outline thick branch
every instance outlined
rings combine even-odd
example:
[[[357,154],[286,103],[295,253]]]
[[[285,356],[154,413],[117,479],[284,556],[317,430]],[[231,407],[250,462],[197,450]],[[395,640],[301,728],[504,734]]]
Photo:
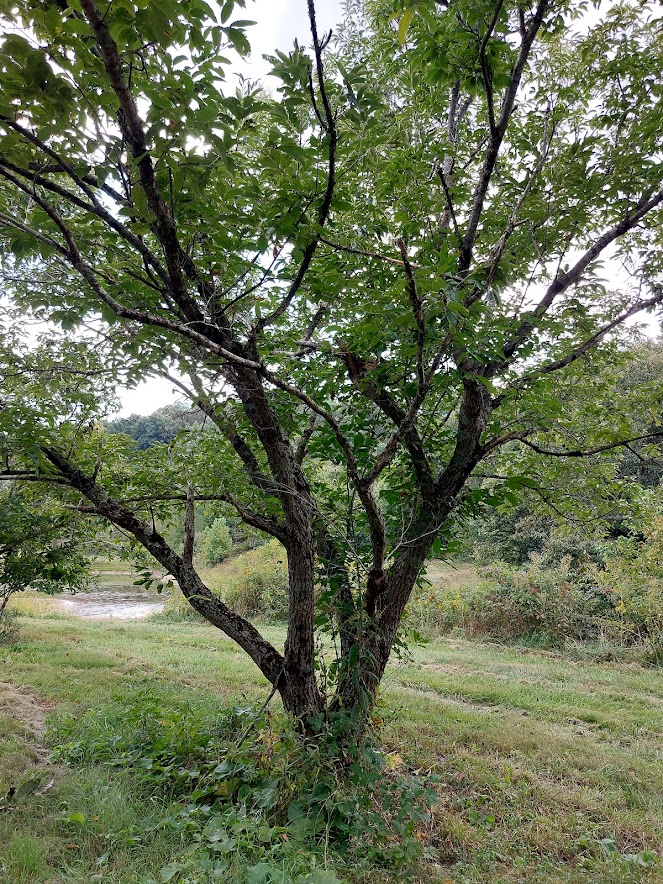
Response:
[[[282,655],[257,631],[253,625],[230,609],[203,584],[193,566],[171,548],[157,531],[111,497],[90,477],[74,466],[56,449],[47,447],[42,449],[45,456],[56,468],[71,487],[77,490],[90,501],[96,513],[130,534],[170,573],[175,577],[183,593],[192,606],[209,621],[236,642],[252,659],[272,684],[277,684],[281,676],[284,661]]]
[[[142,187],[145,193],[148,205],[155,218],[157,236],[163,249],[175,299],[182,308],[189,321],[203,323],[204,317],[198,306],[188,294],[183,271],[185,267],[191,277],[196,278],[195,270],[180,245],[174,219],[159,190],[155,175],[152,159],[148,152],[143,125],[123,72],[122,61],[117,45],[113,39],[104,17],[93,0],[81,0],[82,10],[93,31],[110,84],[117,97],[119,104],[118,118],[120,127],[138,167]]]

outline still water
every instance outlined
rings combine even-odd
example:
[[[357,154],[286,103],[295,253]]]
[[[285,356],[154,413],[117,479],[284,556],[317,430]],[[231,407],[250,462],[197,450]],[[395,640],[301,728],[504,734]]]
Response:
[[[147,591],[141,587],[132,585],[132,577],[128,576],[125,582],[97,582],[86,591],[67,596],[60,596],[53,599],[54,605],[65,613],[82,618],[128,620],[140,619],[161,611],[164,607],[164,595],[159,595],[154,591]],[[115,580],[124,580],[118,575]]]

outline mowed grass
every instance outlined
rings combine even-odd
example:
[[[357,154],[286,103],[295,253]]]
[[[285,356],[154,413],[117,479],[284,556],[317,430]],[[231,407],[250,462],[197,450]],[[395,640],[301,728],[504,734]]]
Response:
[[[424,834],[431,857],[410,875],[381,869],[356,877],[350,872],[343,880],[371,884],[406,881],[475,884],[517,882],[540,884],[663,882],[663,866],[649,855],[663,852],[663,679],[660,671],[633,664],[579,662],[559,654],[451,639],[432,642],[413,651],[413,660],[390,665],[378,706],[383,744],[405,767],[440,776],[439,800]],[[129,703],[146,690],[166,705],[173,701],[222,707],[261,703],[269,693],[267,683],[240,650],[206,623],[90,622],[36,612],[20,618],[16,643],[0,648],[3,679],[20,700],[0,707],[0,792],[32,780],[41,787],[0,813],[0,880],[13,884],[100,881],[110,884],[136,884],[159,878],[159,870],[184,848],[173,835],[159,828],[160,800],[137,791],[130,771],[92,765],[57,769],[46,762],[37,720],[40,708],[53,734],[61,717],[112,702]],[[263,629],[274,643],[282,646],[284,631],[280,626]],[[144,838],[128,837],[143,820]],[[25,723],[27,704],[32,704],[33,726]]]

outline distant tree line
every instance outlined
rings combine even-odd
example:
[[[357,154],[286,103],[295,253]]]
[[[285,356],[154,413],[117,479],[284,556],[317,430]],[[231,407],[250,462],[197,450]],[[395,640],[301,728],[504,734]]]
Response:
[[[160,442],[166,444],[170,442],[178,432],[193,425],[202,423],[204,417],[199,411],[191,409],[181,404],[176,403],[164,406],[148,415],[141,415],[133,414],[127,417],[114,419],[103,424],[109,432],[127,435],[136,441],[137,447],[141,450],[145,450],[155,443]]]

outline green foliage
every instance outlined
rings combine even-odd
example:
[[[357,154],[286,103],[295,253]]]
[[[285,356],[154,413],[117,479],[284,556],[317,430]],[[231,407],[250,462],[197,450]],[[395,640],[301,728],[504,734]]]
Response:
[[[574,570],[593,562],[597,563],[602,560],[600,545],[601,535],[593,525],[593,532],[568,522],[553,518],[528,500],[513,508],[487,509],[469,525],[463,536],[465,549],[473,561],[480,565],[488,565],[497,561],[519,566],[526,564],[533,556],[537,556],[544,565],[556,566],[563,559],[568,557]]]
[[[257,538],[246,539],[251,545],[249,549],[237,554],[237,546],[231,547],[231,553],[219,564],[201,570],[202,575],[213,592],[235,610],[245,616],[283,621],[287,619],[288,609],[288,579],[286,554],[280,543],[273,541],[254,546]],[[200,620],[200,616],[179,594],[166,599],[164,611],[154,616],[157,620],[171,622]]]
[[[540,557],[535,556],[528,564],[521,568],[498,563],[482,571],[484,580],[468,603],[466,627],[470,633],[487,635],[506,640],[535,635],[557,647],[574,640],[582,641],[596,636],[600,631],[602,619],[615,614],[609,596],[572,566],[570,557],[563,558],[556,567],[543,563]]]
[[[643,391],[649,399],[650,407],[649,412],[644,414],[640,428],[642,433],[652,433],[659,432],[663,425],[661,414],[663,403],[663,392],[661,388],[661,378],[663,378],[663,347],[657,341],[644,343],[638,348],[637,355],[619,380],[615,392],[616,397],[631,395],[634,389]],[[620,474],[627,476],[644,487],[655,488],[663,483],[663,447],[659,440],[649,440],[644,442],[636,443],[624,451],[620,459]]]
[[[413,834],[430,813],[435,777],[425,780],[402,771],[402,759],[362,744],[341,750],[330,729],[324,745],[307,745],[281,721],[249,709],[234,708],[211,714],[209,706],[172,700],[164,707],[163,698],[138,690],[130,701],[106,704],[79,717],[65,717],[59,724],[52,759],[73,766],[97,764],[132,772],[137,788],[167,798],[170,803],[159,825],[175,832],[188,847],[161,869],[161,880],[200,881],[204,875],[240,875],[233,880],[268,884],[332,884],[341,882],[328,867],[408,869],[423,849]],[[324,845],[328,859],[325,868],[319,866],[320,849]]]
[[[551,520],[536,515],[526,506],[522,504],[507,511],[490,509],[471,523],[465,536],[465,546],[471,558],[479,564],[484,565],[498,560],[519,565],[527,561],[531,553],[540,551],[554,524]]]
[[[205,564],[211,566],[218,564],[228,557],[232,549],[233,545],[231,535],[226,520],[222,518],[216,518],[214,522],[201,533],[198,542],[198,552]]]
[[[272,540],[268,543],[247,552],[228,562],[226,567],[216,579],[213,587],[230,606],[239,613],[248,616],[266,616],[281,620],[287,618],[288,608],[288,576],[285,550],[278,541]]]
[[[284,569],[256,552],[250,572],[222,586],[222,596],[244,614],[290,615],[290,637],[283,669],[277,653],[216,603],[214,620],[240,643],[271,681],[309,680],[308,689],[288,694],[326,704],[314,681],[314,572],[326,584],[318,624],[341,637],[339,670],[353,670],[359,684],[383,671],[412,585],[431,548],[459,535],[453,524],[487,505],[502,513],[532,490],[558,515],[603,522],[626,494],[628,474],[610,453],[644,428],[660,426],[661,397],[632,383],[617,397],[621,370],[634,357],[627,319],[663,303],[661,229],[661,23],[652,3],[624,0],[576,28],[586,2],[452,0],[448,3],[351,0],[333,53],[313,35],[313,52],[299,46],[268,56],[279,94],[229,73],[233,57],[250,52],[242,2],[115,0],[100,10],[94,0],[64,3],[0,0],[0,271],[11,302],[1,344],[0,449],[12,481],[51,481],[64,511],[86,509],[116,524],[181,580],[195,577],[158,529],[179,531],[185,501],[231,505],[249,524],[287,543],[291,573],[307,575],[288,610]],[[192,425],[173,436],[132,426],[141,446],[100,426],[116,384],[167,373],[215,428]],[[504,604],[525,627],[554,634],[586,628],[553,597],[563,591],[575,611],[562,564],[548,577],[534,565],[504,575]],[[629,280],[611,290],[599,262],[608,253],[626,266]],[[47,323],[56,338],[33,345],[25,318]],[[527,580],[544,601],[529,605]],[[530,549],[520,547],[508,553],[523,563]],[[351,658],[361,643],[379,650]]]
[[[579,642],[607,641],[617,647],[630,644],[646,650],[648,630],[643,619],[624,630],[626,603],[615,588],[613,575],[627,566],[613,545],[612,554],[615,558],[605,571],[590,561],[579,562],[568,555],[556,557],[554,562],[536,553],[521,566],[497,561],[479,570],[478,577],[453,581],[448,578],[423,581],[415,592],[408,608],[409,622],[426,634],[443,634],[458,629],[471,636],[483,636],[504,641],[526,640],[554,647],[563,647]],[[629,585],[633,616],[647,609],[651,619],[654,615],[654,599],[659,598],[650,574],[644,581],[650,589],[650,595],[634,582]],[[622,587],[627,583],[622,572]]]
[[[10,633],[10,619],[7,606],[12,595],[28,588],[52,594],[67,590],[74,591],[84,588],[88,582],[90,570],[89,542],[94,535],[95,525],[91,523],[83,524],[78,516],[62,506],[58,498],[49,492],[49,488],[17,487],[12,483],[0,483],[0,637]]]
[[[201,422],[200,414],[181,405],[166,405],[146,416],[133,414],[129,417],[113,419],[105,422],[105,427],[109,432],[127,435],[134,439],[139,449],[144,450],[156,442],[167,444],[183,429]]]
[[[619,618],[619,625],[622,639],[631,642],[641,642],[645,644],[652,662],[663,664],[663,518],[657,516],[644,530],[643,536],[622,538],[606,549],[605,569],[596,571],[595,578],[604,591],[609,594]]]

